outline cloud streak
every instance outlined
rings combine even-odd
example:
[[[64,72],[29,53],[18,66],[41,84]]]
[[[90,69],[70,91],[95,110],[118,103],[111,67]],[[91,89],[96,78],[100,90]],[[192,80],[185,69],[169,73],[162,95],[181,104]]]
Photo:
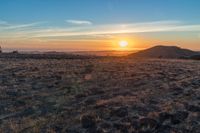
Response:
[[[0,25],[7,25],[7,22],[2,20],[0,20]]]
[[[75,25],[92,25],[93,23],[91,21],[83,20],[66,20],[67,23]]]
[[[120,24],[101,25],[96,25],[85,28],[84,29],[80,28],[73,31],[64,31],[64,29],[57,32],[45,32],[47,33],[42,32],[38,34],[35,36],[33,37],[41,37],[39,38],[46,37],[56,37],[56,36],[60,37],[81,36],[102,35],[124,34],[139,33],[158,32],[183,31],[200,31],[200,25],[186,25],[181,22],[177,21],[157,21],[155,22],[138,23]]]
[[[125,34],[140,33],[161,32],[169,32],[196,31],[200,31],[200,24],[192,25],[194,24],[184,24],[183,22],[177,21],[155,21],[151,22],[134,23],[122,24],[114,24],[100,25],[80,26],[76,27],[72,26],[60,27],[56,27],[45,26],[47,27],[41,26],[42,22],[37,22],[33,23],[16,25],[9,25],[1,27],[0,28],[0,38],[7,38],[12,37],[20,39],[28,38],[29,39],[39,39],[43,40],[55,38],[59,38],[61,40],[65,40],[73,38],[76,38],[78,41],[78,38],[85,38],[89,39],[89,38],[93,39],[97,39],[103,36],[113,35],[118,34]],[[70,21],[76,24],[80,25],[85,24],[90,24],[89,21],[79,21],[75,20],[77,21]]]
[[[13,30],[17,30],[18,29],[22,30],[28,28],[35,28],[40,25],[46,22],[36,22],[32,23],[20,24],[12,24],[8,23],[5,21],[0,21],[0,31]]]

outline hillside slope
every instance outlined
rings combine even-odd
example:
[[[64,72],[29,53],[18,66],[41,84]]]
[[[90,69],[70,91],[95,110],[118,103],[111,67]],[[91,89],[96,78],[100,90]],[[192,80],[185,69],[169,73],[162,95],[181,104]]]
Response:
[[[196,55],[200,54],[199,53],[191,50],[185,49],[179,48],[181,47],[173,46],[156,46],[142,51],[140,51],[136,53],[129,55],[131,57],[136,57],[153,58],[186,58]]]

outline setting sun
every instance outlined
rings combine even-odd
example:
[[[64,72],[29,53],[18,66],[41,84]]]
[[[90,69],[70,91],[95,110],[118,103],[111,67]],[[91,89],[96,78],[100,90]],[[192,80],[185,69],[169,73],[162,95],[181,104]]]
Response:
[[[124,48],[128,46],[128,42],[124,40],[120,41],[119,42],[119,46],[122,48]]]

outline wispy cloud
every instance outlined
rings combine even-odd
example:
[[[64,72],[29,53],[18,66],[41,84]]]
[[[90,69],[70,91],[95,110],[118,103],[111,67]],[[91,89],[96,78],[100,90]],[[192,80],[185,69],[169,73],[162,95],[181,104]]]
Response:
[[[113,24],[91,25],[92,23],[88,21],[84,21],[70,20],[71,23],[82,25],[80,24],[90,24],[90,26],[80,26],[76,27],[68,25],[69,26],[63,27],[58,27],[42,26],[40,25],[44,23],[38,22],[26,24],[13,25],[9,25],[1,27],[0,28],[0,38],[7,38],[12,37],[17,38],[42,39],[40,40],[52,39],[59,38],[57,39],[65,40],[73,38],[76,38],[78,41],[78,38],[84,38],[84,37],[88,39],[97,39],[103,37],[111,36],[117,34],[125,34],[140,33],[159,32],[163,32],[196,31],[200,31],[200,24],[186,24],[180,21],[159,21],[147,22],[135,23]]]
[[[83,20],[66,20],[67,23],[77,25],[92,25],[92,22],[91,21]]]
[[[6,21],[0,20],[0,25],[6,25],[8,23]]]
[[[156,21],[154,22],[137,23],[121,24],[117,24],[99,25],[95,25],[85,28],[82,29],[80,28],[73,31],[64,31],[64,29],[61,30],[57,32],[42,32],[34,36],[35,37],[56,37],[56,36],[60,37],[65,36],[65,37],[76,36],[83,36],[102,35],[123,34],[138,33],[157,32],[177,31],[200,31],[200,25],[186,25],[179,21]]]
[[[42,24],[47,23],[45,22],[37,22],[21,24],[15,24],[4,21],[0,21],[0,39],[8,40],[12,40],[14,39],[19,40],[23,40],[29,38],[33,35],[37,35],[31,32],[36,31],[37,31]],[[29,34],[30,33],[32,34]]]
[[[33,23],[24,24],[16,25],[11,25],[4,28],[6,29],[12,29],[25,28],[36,26],[42,23],[40,22],[37,22]]]
[[[19,29],[23,30],[21,29],[32,28],[30,27],[34,28],[46,22],[36,22],[32,23],[20,24],[12,24],[5,21],[0,21],[0,32],[2,30],[6,31],[7,30],[15,30]]]

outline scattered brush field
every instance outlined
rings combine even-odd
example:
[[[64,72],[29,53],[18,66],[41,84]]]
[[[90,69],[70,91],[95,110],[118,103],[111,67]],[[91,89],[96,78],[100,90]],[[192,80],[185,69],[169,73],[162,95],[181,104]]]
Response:
[[[19,132],[22,133],[37,133],[41,132],[58,133],[62,132],[67,133],[199,133],[200,129],[200,61],[184,60],[153,59],[113,58],[108,58],[104,58],[80,59],[40,59],[0,58],[0,132],[5,133]]]

